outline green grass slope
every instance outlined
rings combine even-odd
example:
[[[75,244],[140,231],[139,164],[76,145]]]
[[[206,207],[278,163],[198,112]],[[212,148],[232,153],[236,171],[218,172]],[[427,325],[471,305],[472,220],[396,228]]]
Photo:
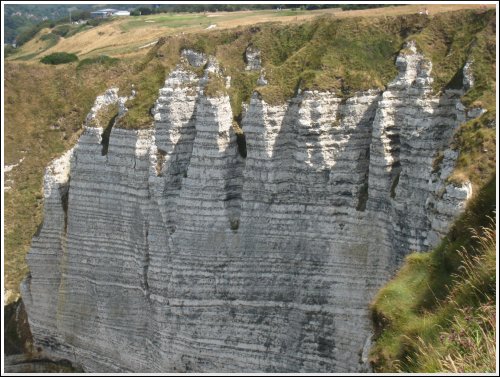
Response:
[[[380,290],[372,304],[373,321],[376,331],[375,341],[370,359],[377,372],[495,372],[496,306],[496,256],[495,223],[496,199],[495,187],[496,173],[496,111],[495,98],[496,76],[495,65],[496,21],[485,13],[463,12],[450,12],[432,21],[414,37],[419,48],[432,60],[436,92],[445,87],[455,87],[462,79],[460,68],[468,61],[473,61],[475,85],[461,100],[468,108],[481,107],[488,110],[482,116],[461,125],[454,136],[452,147],[459,151],[457,165],[449,179],[450,183],[461,183],[470,179],[477,194],[470,202],[465,213],[457,221],[441,244],[430,253],[416,253],[409,255],[396,277]],[[439,157],[435,163],[439,167]]]
[[[411,253],[395,278],[379,291],[372,304],[373,322],[376,330],[375,341],[371,354],[371,362],[377,372],[495,372],[496,258],[495,219],[496,201],[496,174],[491,179],[469,203],[465,212],[457,221],[441,244],[430,253]]]

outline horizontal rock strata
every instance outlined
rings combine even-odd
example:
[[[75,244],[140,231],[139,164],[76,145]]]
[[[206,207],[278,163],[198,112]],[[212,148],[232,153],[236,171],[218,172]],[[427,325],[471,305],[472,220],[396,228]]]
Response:
[[[155,129],[140,131],[112,128],[106,155],[102,153],[102,128],[87,127],[75,148],[48,168],[45,178],[45,220],[39,235],[35,237],[28,258],[31,274],[22,289],[34,338],[47,353],[71,360],[90,372],[117,371],[184,372],[356,372],[368,370],[363,354],[371,331],[367,306],[374,292],[388,279],[405,255],[412,250],[426,251],[437,243],[470,194],[470,186],[455,187],[446,183],[457,156],[448,146],[454,129],[468,117],[459,100],[461,92],[451,90],[436,98],[431,92],[431,65],[410,43],[396,62],[400,73],[385,91],[362,92],[346,100],[329,93],[305,91],[281,106],[271,106],[254,93],[242,121],[246,144],[246,159],[239,155],[229,97],[210,98],[203,95],[204,79],[198,79],[183,63],[169,75],[155,105]],[[184,50],[186,60],[197,67],[212,61],[203,55]],[[246,56],[252,69],[258,69],[257,52],[248,50]],[[438,170],[435,158],[444,156]]]

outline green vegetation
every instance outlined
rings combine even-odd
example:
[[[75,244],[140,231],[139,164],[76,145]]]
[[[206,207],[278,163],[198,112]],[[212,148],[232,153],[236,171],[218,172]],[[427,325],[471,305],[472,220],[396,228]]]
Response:
[[[120,60],[117,58],[113,58],[106,55],[99,55],[99,56],[91,58],[87,58],[82,60],[78,63],[77,69],[80,69],[85,67],[86,66],[96,64],[102,65],[108,67],[112,65],[114,65]]]
[[[38,34],[42,29],[51,25],[53,26],[55,24],[48,22],[44,22],[46,23],[41,23],[37,25],[25,30],[19,34],[16,38],[16,42],[17,46],[21,46],[30,40]]]
[[[102,25],[108,23],[109,23],[115,20],[115,18],[111,17],[109,18],[97,18],[91,19],[87,21],[87,25],[95,27],[96,26]]]
[[[60,36],[54,33],[49,33],[41,35],[39,39],[42,41],[49,41],[50,46],[45,48],[48,48],[54,46],[60,40]]]
[[[6,184],[12,188],[5,191],[4,201],[5,231],[4,239],[5,287],[14,292],[18,292],[20,282],[28,272],[24,258],[28,250],[33,235],[42,221],[43,198],[42,187],[44,169],[50,161],[59,156],[76,142],[82,130],[82,125],[96,97],[112,86],[121,85],[124,89],[131,80],[130,62],[119,62],[110,67],[98,64],[88,65],[77,71],[76,65],[60,65],[28,64],[21,62],[5,62],[5,103],[5,164],[17,163],[24,157],[24,161],[5,176]]]
[[[208,97],[220,97],[224,95],[227,95],[227,91],[225,85],[224,78],[219,75],[211,73],[209,73],[208,80],[208,81],[204,89],[204,94]]]
[[[136,129],[152,127],[153,121],[151,110],[158,95],[159,89],[163,86],[166,75],[166,68],[161,62],[156,62],[148,64],[146,68],[138,73],[134,78],[134,86],[137,90],[137,94],[134,99],[130,100],[126,103],[128,110],[124,117],[119,119],[118,126],[122,128]]]
[[[71,29],[72,28],[70,24],[62,24],[64,25],[59,25],[55,27],[52,29],[52,33],[59,36],[64,37],[68,34]]]
[[[414,372],[493,372],[495,368],[495,335],[494,322],[496,287],[496,252],[494,214],[496,207],[496,175],[492,176],[489,181],[469,204],[465,212],[454,225],[445,239],[431,253],[415,253],[408,256],[404,265],[395,278],[379,291],[372,305],[373,321],[376,329],[375,344],[372,350],[371,361],[377,371],[386,372],[393,371]]]
[[[325,17],[315,22],[298,26],[303,30],[275,30],[272,25],[268,33],[261,33],[255,43],[263,52],[263,62],[270,85],[259,90],[266,102],[279,103],[292,96],[299,90],[312,90],[333,91],[342,96],[351,96],[355,91],[373,88],[381,88],[396,75],[393,60],[400,48],[402,40],[397,33],[393,33],[388,27],[394,20],[370,21],[364,19],[336,20],[329,17]]]
[[[450,329],[440,334],[440,341],[444,343],[442,347],[435,347],[422,341],[417,354],[425,369],[451,373],[466,373],[491,372],[495,371],[496,335],[496,307],[491,301],[476,308],[467,307],[458,309],[457,314],[453,316]],[[480,260],[474,260],[473,263],[466,264],[463,268],[469,268],[468,273],[474,278],[474,268],[484,262]],[[483,237],[484,242],[494,242],[492,229],[490,227]]]
[[[453,80],[460,77],[461,71],[467,60],[472,60],[474,64],[474,77],[476,82],[475,89],[467,95],[469,105],[493,88],[494,94],[495,77],[494,72],[495,57],[492,53],[495,49],[495,34],[491,32],[495,29],[495,10],[489,10],[480,12],[461,11],[445,13],[430,19],[425,28],[419,33],[412,37],[416,42],[418,47],[433,63],[434,88],[438,91],[445,87],[461,87],[461,80]]]
[[[449,181],[456,184],[461,184],[469,179],[474,184],[475,188],[482,186],[496,169],[496,141],[495,110],[492,105],[489,110],[480,117],[472,120],[461,125],[455,134],[453,143],[453,147],[459,151],[459,156],[453,174],[449,177]]]
[[[15,53],[16,52],[16,48],[10,45],[4,45],[4,56],[6,57]]]
[[[41,63],[54,65],[65,64],[77,61],[78,57],[74,54],[67,53],[63,52],[56,52],[58,53],[53,53],[44,57],[40,60]]]
[[[286,26],[270,23],[248,28],[241,28],[230,31],[220,31],[208,33],[199,33],[183,40],[182,47],[191,49],[215,56],[220,63],[225,75],[231,77],[231,86],[228,90],[235,120],[240,122],[242,103],[248,102],[253,91],[258,91],[266,102],[273,104],[282,103],[296,94],[299,89],[331,90],[346,96],[352,95],[354,91],[377,87],[382,88],[384,84],[394,77],[396,73],[393,60],[399,50],[402,40],[389,29],[383,31],[382,27],[391,23],[386,20],[375,22],[362,19],[336,20],[329,17],[324,17],[313,22]],[[265,87],[255,87],[259,72],[245,71],[244,53],[250,44],[262,51],[262,62],[269,84]]]
[[[282,103],[296,94],[300,90],[311,90],[332,91],[343,97],[350,97],[357,91],[375,88],[382,89],[397,73],[394,60],[406,40],[416,40],[430,58],[437,76],[436,90],[446,87],[463,67],[468,56],[465,52],[470,52],[477,70],[477,81],[484,84],[470,91],[465,98],[474,98],[474,106],[478,106],[477,98],[491,104],[494,91],[494,50],[495,40],[491,25],[494,21],[494,11],[480,12],[460,11],[438,15],[432,18],[417,14],[373,19],[358,18],[336,19],[332,16],[325,16],[310,22],[285,26],[271,23],[261,24],[255,27],[196,34],[183,41],[183,48],[189,48],[208,54],[215,55],[226,75],[231,77],[231,86],[228,90],[235,120],[239,121],[242,103],[247,102],[254,90],[260,93],[265,101],[271,104]],[[244,52],[250,44],[262,51],[262,62],[269,85],[256,88],[258,73],[245,71]],[[461,58],[452,62],[446,57],[448,48]],[[474,48],[469,47],[475,37],[478,41]],[[433,43],[437,46],[435,51],[427,51]],[[179,17],[171,14],[168,18]]]
[[[16,39],[17,46],[21,46],[34,38],[39,32],[45,28],[50,28],[52,33],[62,37],[69,37],[88,28],[98,26],[105,23],[111,22],[112,18],[102,19],[94,19],[88,20],[86,24],[79,24],[75,25],[67,23],[67,17],[56,21],[52,21],[46,20],[25,30],[18,35]]]
[[[298,9],[307,10],[315,10],[333,8],[340,8],[345,10],[368,9],[387,6],[390,5],[385,5],[361,4],[357,5],[351,4],[309,4],[305,5],[297,4],[286,4],[282,5],[268,4],[178,4],[174,5],[170,4],[159,5],[159,8],[151,8],[143,6],[138,8],[133,12],[136,14],[148,15],[156,13],[174,12],[187,12],[191,13],[212,12],[232,12],[246,10],[260,10],[281,9],[279,13],[292,12]]]
[[[90,19],[90,12],[97,7],[104,7],[104,5],[78,4],[6,4],[4,17],[5,27],[5,42],[9,43],[16,42],[17,46],[21,46],[30,40],[41,30],[45,28],[52,28],[57,25],[66,24],[70,26],[69,22],[70,8],[71,10],[71,22]],[[114,5],[114,7],[122,8],[127,6]],[[71,25],[72,29],[76,27]]]
[[[36,45],[39,46],[36,52],[19,56],[14,60],[19,60],[24,61],[29,60],[37,56],[52,47],[56,45],[60,39],[59,36],[51,33],[47,33],[41,35],[36,41]],[[16,48],[14,53],[19,52]]]
[[[204,15],[200,14],[172,14],[153,18],[155,23],[151,23],[151,26],[162,26],[172,28],[188,27],[191,26],[193,27],[198,26],[206,27],[210,24],[211,20]],[[136,28],[141,28],[147,25],[146,21],[151,21],[146,17],[140,17],[136,18],[134,17],[127,22],[120,25],[121,30],[127,32]]]
[[[28,18],[18,14],[13,14],[14,12],[10,14],[7,13],[8,7],[6,7],[6,14],[4,18],[4,43],[14,43],[18,34],[32,27],[36,22]]]
[[[134,85],[137,95],[126,103],[128,110],[126,114],[118,120],[118,126],[122,128],[148,128],[152,126],[153,120],[151,110],[158,95],[159,90],[164,84],[167,73],[173,69],[180,59],[179,52],[179,40],[171,38],[162,38],[148,51],[147,55],[134,65],[133,72],[133,78],[127,83],[127,87]]]

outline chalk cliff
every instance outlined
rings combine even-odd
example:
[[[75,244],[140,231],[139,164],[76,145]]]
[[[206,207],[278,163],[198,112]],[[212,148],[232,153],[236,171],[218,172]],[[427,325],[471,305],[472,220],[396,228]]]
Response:
[[[368,304],[375,291],[389,278],[407,252],[434,247],[471,194],[470,184],[456,187],[446,182],[458,155],[449,146],[453,131],[470,116],[460,102],[461,90],[447,90],[437,97],[431,92],[431,64],[410,42],[396,60],[399,74],[384,91],[366,91],[344,99],[327,92],[303,91],[283,105],[271,106],[254,93],[240,123],[245,134],[246,154],[239,150],[228,96],[211,98],[203,94],[208,75],[200,79],[188,67],[206,64],[208,70],[220,74],[215,61],[194,52],[182,53],[186,61],[169,74],[154,106],[154,128],[147,130],[112,129],[106,151],[103,147],[103,128],[87,126],[76,147],[48,166],[45,176],[45,218],[40,233],[34,237],[28,260],[31,273],[21,288],[34,338],[46,353],[75,361],[87,371],[216,372],[351,372],[367,370],[366,351],[370,336]],[[260,69],[258,50],[247,50],[248,69]],[[123,102],[112,90],[104,103]]]

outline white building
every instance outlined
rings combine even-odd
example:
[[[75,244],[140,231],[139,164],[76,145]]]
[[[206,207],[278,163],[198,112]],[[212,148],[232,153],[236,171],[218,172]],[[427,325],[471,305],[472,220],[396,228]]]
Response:
[[[117,11],[116,11],[111,15],[116,16],[130,16],[130,12],[129,11],[119,10]]]
[[[112,9],[104,9],[92,12],[91,13],[91,17],[94,18],[105,18],[113,16],[130,16],[130,12],[128,11]]]

